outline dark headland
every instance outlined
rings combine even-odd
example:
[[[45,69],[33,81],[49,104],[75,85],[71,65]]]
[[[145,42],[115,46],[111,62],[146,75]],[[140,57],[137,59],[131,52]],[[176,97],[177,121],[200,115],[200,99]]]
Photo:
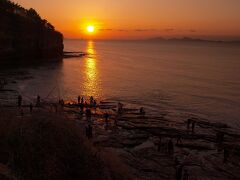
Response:
[[[35,61],[50,59],[61,59],[63,52],[63,35],[59,32],[55,30],[54,26],[50,24],[47,20],[41,18],[39,14],[32,8],[26,9],[8,0],[0,0],[0,64],[11,63],[16,63],[30,61],[30,63],[35,63]]]

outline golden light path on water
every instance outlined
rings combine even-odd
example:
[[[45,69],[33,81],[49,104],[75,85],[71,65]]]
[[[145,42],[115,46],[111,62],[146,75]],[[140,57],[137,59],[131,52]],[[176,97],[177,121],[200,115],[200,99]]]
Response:
[[[88,41],[86,51],[88,54],[87,58],[84,61],[84,78],[83,89],[83,93],[85,96],[89,96],[100,97],[101,95],[101,87],[99,79],[99,74],[97,66],[97,59],[96,52],[94,48],[94,42],[92,41]]]

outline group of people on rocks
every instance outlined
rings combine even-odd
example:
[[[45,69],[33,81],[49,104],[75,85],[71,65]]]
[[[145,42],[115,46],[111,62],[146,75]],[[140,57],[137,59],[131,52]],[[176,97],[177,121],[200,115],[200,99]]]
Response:
[[[92,114],[91,108],[95,108],[95,111],[97,106],[97,101],[95,100],[93,96],[91,96],[89,100],[89,105],[86,100],[85,102],[84,97],[77,96],[77,102],[80,108],[80,111],[83,115],[84,109],[85,108],[86,108],[85,113],[87,122],[86,129],[86,135],[89,140],[93,137]],[[175,147],[172,139],[170,139],[164,142],[163,143],[162,138],[160,135],[157,145],[157,150],[160,152],[166,152],[168,155],[173,156],[174,154],[174,149]],[[184,166],[176,162],[176,180],[188,180],[189,178],[189,174],[187,170],[182,167]],[[187,122],[187,132],[191,131],[192,134],[195,134],[195,130],[196,120],[194,119],[188,119]],[[224,140],[224,133],[220,131],[219,130],[216,134],[216,143],[218,143],[218,145],[222,145]],[[223,163],[227,163],[230,153],[229,148],[225,147],[223,149]],[[103,117],[105,121],[105,125],[106,129],[108,128],[110,115],[107,111],[103,115]],[[117,107],[117,114],[121,115],[124,111],[122,103],[118,102]],[[22,107],[23,99],[21,95],[19,95],[17,99],[17,104],[20,109]],[[182,144],[182,139],[181,135],[177,135],[176,145],[178,145]],[[38,95],[36,99],[36,107],[39,107],[41,104],[41,97]],[[142,106],[139,110],[140,115],[145,115],[145,111],[143,107]],[[30,110],[30,114],[31,113],[33,112],[33,105],[31,102],[29,106]],[[58,101],[60,105],[64,106],[64,100],[62,99]],[[0,85],[2,85],[2,81],[1,80]]]
[[[21,114],[23,117],[23,109],[22,111],[23,100],[22,95],[18,95],[17,100],[17,105],[20,110],[21,108]],[[39,107],[41,102],[41,97],[38,95],[36,99],[36,107]],[[29,105],[29,109],[31,115],[33,111],[33,104],[32,101]]]
[[[88,105],[87,101],[84,100],[84,97],[78,96],[77,99],[77,104],[79,105],[80,111],[81,116],[84,112],[84,108],[86,108],[85,113],[87,122],[86,129],[86,135],[88,139],[90,139],[93,137],[92,118],[92,113],[91,108],[95,108],[97,107],[97,103],[95,99],[94,99],[92,95],[90,98],[90,102]]]
[[[172,139],[170,139],[164,142],[163,143],[162,138],[160,135],[159,140],[157,143],[157,148],[158,152],[162,152],[166,153],[172,157],[174,154],[174,144]],[[182,163],[181,165],[179,161],[176,156],[175,158],[175,162],[176,174],[176,180],[187,180],[189,179],[189,175],[187,169],[185,169],[183,167]],[[183,173],[183,168],[184,170],[184,171]]]
[[[158,152],[163,152],[168,154],[171,156],[175,155],[174,154],[174,144],[172,139],[170,139],[166,141],[163,142],[162,137],[161,135],[157,143],[157,148]],[[189,178],[189,174],[187,170],[182,167],[184,166],[179,163],[176,163],[176,180],[188,180]],[[216,143],[221,146],[223,145],[224,139],[224,132],[220,131],[216,132]],[[189,132],[191,126],[191,131],[193,135],[195,132],[195,127],[196,121],[192,119],[188,119],[187,122],[187,131]],[[227,163],[230,156],[230,151],[228,147],[224,146],[223,147],[223,163]],[[181,135],[178,135],[176,138],[176,145],[178,145],[182,144],[182,139]]]
[[[166,143],[166,141],[164,142],[162,141],[162,137],[159,137],[159,139],[157,143],[157,148],[158,152],[165,152],[170,155],[173,155],[174,153],[174,144],[172,140],[173,139],[169,139]]]
[[[94,108],[96,113],[97,103],[96,98],[95,100],[93,96],[90,96],[89,101],[89,105],[87,102],[84,98],[85,97],[78,96],[77,99],[77,103],[80,109],[80,114],[83,115],[84,113],[84,108],[86,109],[85,111],[86,119],[88,123],[86,127],[86,134],[88,138],[91,138],[92,136],[92,122],[91,117],[92,119],[92,113],[91,109]],[[118,102],[117,107],[117,116],[115,120],[115,124],[117,124],[117,119],[118,115],[121,115],[124,111],[123,107],[124,105],[120,102]],[[109,125],[109,121],[110,115],[108,112],[105,112],[103,115],[103,117],[105,121],[105,129],[108,129]],[[139,110],[139,112],[141,115],[145,115],[145,111],[143,107],[142,106]]]
[[[84,103],[84,98],[79,96],[78,97],[78,103],[80,107],[80,114],[83,114],[84,110],[84,108],[86,108],[85,113],[87,122],[86,129],[86,135],[90,140],[93,136],[92,131],[93,131],[92,124],[92,113],[91,108],[95,108],[95,112],[96,111],[97,103],[95,99],[94,99],[92,95],[90,98],[90,104],[87,104],[86,100]],[[109,124],[109,120],[110,114],[107,112],[106,111],[103,115],[105,121],[105,125],[106,129],[108,128]]]
[[[88,105],[87,101],[84,101],[84,97],[78,96],[77,101],[78,105],[82,105],[87,107],[87,106],[91,107],[96,108],[97,104],[96,98],[95,100],[93,96],[90,96],[90,101]]]

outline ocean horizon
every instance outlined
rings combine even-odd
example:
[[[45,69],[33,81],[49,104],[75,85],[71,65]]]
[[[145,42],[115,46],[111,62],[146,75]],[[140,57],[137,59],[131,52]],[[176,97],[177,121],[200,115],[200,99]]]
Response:
[[[58,65],[45,66],[28,70],[34,78],[21,82],[18,87],[19,91],[31,97],[35,97],[38,93],[45,97],[51,92],[51,97],[75,100],[78,95],[86,96],[93,96],[99,100],[104,100],[104,99],[120,101],[130,106],[145,107],[149,113],[154,115],[163,114],[169,118],[181,121],[194,116],[214,122],[226,123],[232,126],[240,127],[239,119],[240,113],[240,84],[239,77],[240,57],[239,46],[217,43],[172,43],[135,42],[133,41],[102,41],[64,40],[65,47],[64,51],[81,51],[89,54],[81,58],[79,57],[68,59],[63,59],[63,62]]]

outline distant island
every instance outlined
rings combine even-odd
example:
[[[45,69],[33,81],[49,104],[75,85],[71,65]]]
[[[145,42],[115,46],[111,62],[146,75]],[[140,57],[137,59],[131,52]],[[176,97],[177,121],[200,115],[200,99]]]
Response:
[[[63,55],[63,35],[55,30],[54,26],[46,20],[41,18],[39,14],[33,9],[31,8],[27,10],[19,5],[12,2],[8,0],[1,0],[0,3],[0,64],[11,63],[19,63],[29,61],[32,63],[38,62],[39,60],[54,59],[60,59]]]

